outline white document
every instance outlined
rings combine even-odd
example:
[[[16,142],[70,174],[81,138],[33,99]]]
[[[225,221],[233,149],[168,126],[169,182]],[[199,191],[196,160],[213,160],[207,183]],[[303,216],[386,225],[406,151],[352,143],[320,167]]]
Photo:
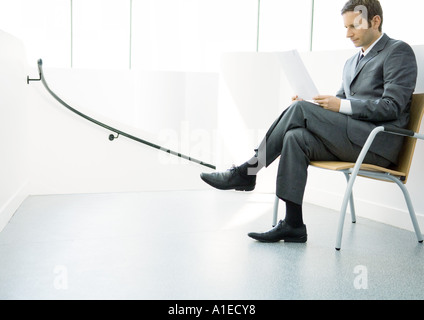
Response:
[[[320,95],[314,83],[301,58],[297,50],[290,50],[292,51],[280,52],[276,52],[277,57],[281,64],[283,70],[296,95],[303,99],[312,102],[314,96]]]

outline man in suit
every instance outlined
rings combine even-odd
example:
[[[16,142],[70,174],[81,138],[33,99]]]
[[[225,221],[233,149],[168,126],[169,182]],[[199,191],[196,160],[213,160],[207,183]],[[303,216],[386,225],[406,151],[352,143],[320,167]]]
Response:
[[[249,233],[250,237],[263,242],[274,242],[282,240],[289,242],[305,242],[308,238],[302,215],[302,203],[307,177],[307,169],[311,160],[327,160],[355,162],[369,134],[376,126],[389,125],[405,129],[409,120],[409,110],[417,76],[417,66],[414,53],[409,45],[401,41],[392,39],[382,32],[383,14],[379,0],[349,0],[341,11],[345,27],[347,31],[346,35],[360,51],[348,60],[344,66],[342,86],[335,96],[321,95],[314,98],[315,103],[307,102],[296,96],[291,104],[271,126],[252,159],[241,165],[224,172],[202,173],[201,178],[210,185],[216,188],[226,190],[233,189],[243,191],[252,191],[256,183],[256,175],[262,168],[267,166],[280,156],[277,178],[277,196],[286,203],[286,212],[285,219],[280,221],[276,227],[264,233]],[[386,167],[396,163],[403,139],[402,137],[380,133],[376,137],[363,162]]]

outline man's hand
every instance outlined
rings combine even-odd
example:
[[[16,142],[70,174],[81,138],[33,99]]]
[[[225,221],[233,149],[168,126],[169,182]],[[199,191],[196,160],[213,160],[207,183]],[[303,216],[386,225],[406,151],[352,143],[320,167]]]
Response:
[[[341,99],[338,98],[334,96],[324,95],[319,95],[313,98],[313,99],[315,103],[316,103],[323,108],[326,109],[336,112],[339,112],[340,109]]]

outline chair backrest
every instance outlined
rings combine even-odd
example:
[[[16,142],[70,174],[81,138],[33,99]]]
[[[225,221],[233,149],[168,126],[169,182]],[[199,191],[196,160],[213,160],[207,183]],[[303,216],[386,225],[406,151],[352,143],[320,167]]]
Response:
[[[402,183],[406,183],[408,177],[417,139],[416,138],[406,137],[400,154],[398,164],[395,170],[407,173],[406,174],[405,178]],[[412,100],[410,111],[410,119],[408,129],[415,132],[419,132],[421,124],[422,119],[424,114],[424,94],[414,94]]]

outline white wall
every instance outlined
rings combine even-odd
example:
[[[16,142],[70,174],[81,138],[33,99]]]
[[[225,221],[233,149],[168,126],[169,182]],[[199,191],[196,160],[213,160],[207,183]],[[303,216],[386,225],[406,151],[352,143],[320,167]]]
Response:
[[[6,33],[0,31],[0,42],[1,46],[0,55],[0,156],[0,230],[8,221],[27,194],[29,178],[28,165],[28,107],[26,91],[26,66],[24,62],[26,59],[22,43],[15,38]]]
[[[112,142],[108,140],[110,131],[95,125],[71,112],[53,99],[42,86],[41,81],[30,85],[29,91],[33,102],[29,111],[31,134],[30,143],[32,192],[37,194],[102,192],[123,192],[145,190],[190,189],[203,187],[198,174],[207,168],[139,143],[122,136]],[[84,113],[111,126],[145,140],[209,163],[213,163],[214,131],[216,127],[217,79],[216,74],[196,74],[168,72],[139,72],[104,70],[100,71],[68,69],[51,69],[44,67],[44,75],[51,89],[70,105]]]
[[[49,194],[119,192],[206,188],[199,178],[199,174],[210,169],[139,143],[122,136],[112,142],[107,138],[111,132],[95,125],[69,111],[50,96],[40,82],[26,83],[26,77],[38,78],[38,68],[26,64],[24,47],[20,41],[4,32],[0,32],[0,44],[3,49],[0,54],[0,97],[0,143],[1,149],[0,230],[3,228],[25,197],[31,194]],[[214,73],[202,73],[104,70],[58,69],[49,68],[44,62],[45,77],[52,90],[73,107],[111,126],[151,142],[209,163],[214,163],[214,149],[216,144],[218,75]]]

